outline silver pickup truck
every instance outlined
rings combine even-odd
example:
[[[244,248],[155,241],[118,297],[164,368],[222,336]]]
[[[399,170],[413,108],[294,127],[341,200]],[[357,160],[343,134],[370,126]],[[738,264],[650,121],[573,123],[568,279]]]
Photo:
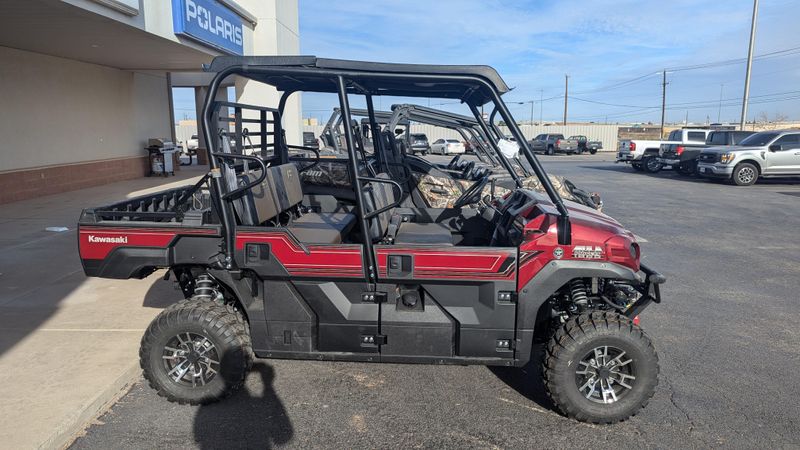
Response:
[[[530,145],[534,152],[544,153],[548,155],[552,155],[558,152],[570,154],[578,152],[579,143],[577,139],[566,139],[563,134],[540,134],[530,141]]]
[[[734,146],[705,148],[699,155],[697,167],[699,175],[703,177],[726,179],[739,186],[748,186],[753,184],[761,177],[793,177],[800,176],[800,129],[786,130],[764,131],[751,135]]]

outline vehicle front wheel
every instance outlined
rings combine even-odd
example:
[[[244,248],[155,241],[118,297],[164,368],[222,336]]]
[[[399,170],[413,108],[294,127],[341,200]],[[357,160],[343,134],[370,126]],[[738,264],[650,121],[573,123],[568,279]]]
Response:
[[[732,182],[738,186],[749,186],[755,184],[758,178],[758,169],[751,163],[743,162],[736,166],[732,175]]]
[[[597,153],[597,149],[590,149],[589,152],[591,155],[595,155]]]
[[[558,329],[548,343],[543,364],[543,373],[546,391],[556,407],[566,416],[581,421],[595,423],[614,423],[628,419],[640,411],[654,394],[659,370],[658,357],[649,337],[627,317],[612,312],[592,312],[572,318]]]
[[[228,396],[241,387],[252,363],[252,349],[246,322],[241,318],[233,307],[221,305],[213,302],[190,299],[176,303],[165,309],[153,320],[142,338],[140,350],[140,362],[144,376],[159,395],[173,402],[196,405],[212,403]]]

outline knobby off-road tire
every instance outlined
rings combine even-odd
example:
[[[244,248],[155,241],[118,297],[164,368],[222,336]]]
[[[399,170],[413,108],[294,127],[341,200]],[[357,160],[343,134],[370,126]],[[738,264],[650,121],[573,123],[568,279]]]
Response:
[[[188,298],[166,308],[151,322],[142,339],[140,350],[140,362],[144,376],[159,395],[173,402],[195,405],[213,403],[230,395],[242,386],[252,363],[253,355],[247,322],[230,306]]]
[[[648,336],[627,317],[611,312],[594,312],[571,319],[558,329],[548,343],[543,362],[543,374],[546,391],[556,407],[566,416],[583,422],[600,423],[614,423],[625,420],[639,412],[648,402],[654,393],[659,369],[657,354]]]

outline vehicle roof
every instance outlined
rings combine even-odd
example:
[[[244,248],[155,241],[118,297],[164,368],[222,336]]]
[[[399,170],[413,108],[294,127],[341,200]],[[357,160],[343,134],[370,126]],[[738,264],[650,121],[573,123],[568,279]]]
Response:
[[[482,65],[431,65],[359,61],[319,58],[315,56],[218,56],[208,65],[203,65],[206,72],[220,72],[231,68],[236,73],[271,85],[282,91],[296,91],[338,93],[337,84],[331,80],[338,75],[345,75],[347,79],[353,81],[347,88],[353,92],[395,96],[443,98],[456,98],[475,105],[482,105],[491,99],[484,87],[468,78],[481,78],[501,95],[511,90],[493,67]],[[408,78],[386,77],[388,75],[408,75]],[[468,77],[455,82],[452,77]]]

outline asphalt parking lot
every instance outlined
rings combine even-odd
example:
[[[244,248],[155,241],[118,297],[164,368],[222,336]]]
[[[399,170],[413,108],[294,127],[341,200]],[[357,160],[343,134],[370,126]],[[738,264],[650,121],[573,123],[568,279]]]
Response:
[[[605,211],[648,242],[642,244],[644,260],[667,276],[663,304],[651,306],[642,317],[642,325],[654,341],[660,357],[661,372],[655,397],[639,415],[619,425],[595,426],[574,422],[555,413],[544,395],[536,366],[519,369],[447,366],[397,365],[267,360],[256,363],[245,389],[219,404],[194,408],[169,403],[140,382],[76,441],[72,448],[187,448],[290,447],[307,448],[420,447],[481,448],[559,447],[685,448],[689,447],[784,448],[800,446],[800,382],[800,332],[797,325],[800,297],[800,180],[762,183],[743,188],[680,177],[671,171],[649,176],[609,161],[612,156],[542,157],[548,171],[568,178],[581,188],[602,193]]]

